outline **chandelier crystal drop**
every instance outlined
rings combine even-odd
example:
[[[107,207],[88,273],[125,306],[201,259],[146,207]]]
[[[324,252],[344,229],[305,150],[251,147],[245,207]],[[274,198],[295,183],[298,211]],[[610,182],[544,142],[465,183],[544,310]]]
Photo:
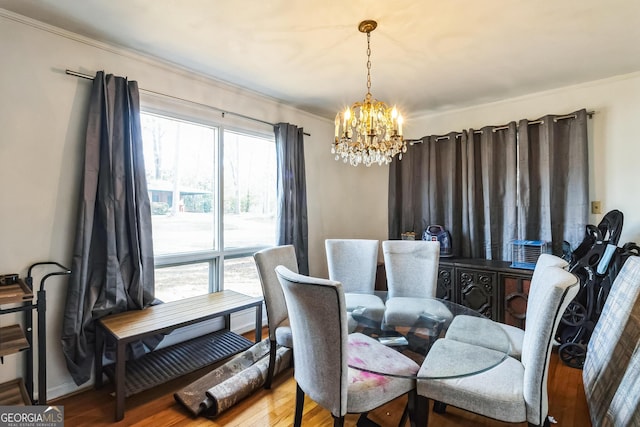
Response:
[[[361,164],[368,166],[375,163],[382,165],[389,164],[396,154],[401,161],[403,155],[407,150],[402,131],[403,119],[395,106],[391,108],[384,102],[376,100],[371,93],[371,61],[370,34],[377,26],[376,21],[367,20],[360,23],[358,27],[359,31],[367,34],[367,92],[363,101],[357,102],[337,114],[335,120],[335,137],[331,151],[335,156],[336,160],[342,159],[344,163],[349,163],[354,166]]]

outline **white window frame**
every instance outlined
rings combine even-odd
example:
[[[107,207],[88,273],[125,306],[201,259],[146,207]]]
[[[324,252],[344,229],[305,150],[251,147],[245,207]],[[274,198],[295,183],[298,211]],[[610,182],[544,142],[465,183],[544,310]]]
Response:
[[[257,245],[248,247],[225,249],[224,242],[224,142],[225,131],[233,132],[262,139],[272,140],[275,145],[275,136],[273,132],[261,132],[249,127],[237,126],[226,126],[221,123],[192,115],[185,115],[173,110],[158,109],[151,107],[141,106],[141,114],[149,114],[169,119],[217,129],[218,140],[217,144],[216,163],[213,168],[217,179],[216,193],[214,195],[215,212],[213,222],[217,224],[215,245],[218,249],[171,254],[154,255],[154,270],[159,269],[207,262],[209,266],[208,292],[212,293],[224,290],[224,260],[251,256],[258,251],[272,246],[270,245]]]

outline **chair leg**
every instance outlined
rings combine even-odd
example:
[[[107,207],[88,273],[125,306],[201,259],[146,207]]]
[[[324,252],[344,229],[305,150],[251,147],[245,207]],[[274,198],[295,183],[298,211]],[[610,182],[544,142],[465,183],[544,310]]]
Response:
[[[549,420],[549,417],[547,416],[544,421],[542,425],[543,426],[539,426],[537,425],[532,423],[528,423],[528,426],[530,427],[550,427],[551,424]]]
[[[434,401],[433,409],[434,413],[443,414],[446,412],[446,403],[445,403],[438,401]]]
[[[344,425],[344,417],[339,417],[333,416],[334,420],[334,427],[343,427]]]
[[[398,427],[404,427],[408,418],[412,421],[410,422],[411,427],[415,427],[415,408],[416,402],[417,390],[414,388],[407,394],[408,398],[407,405],[406,405],[400,420]]]
[[[408,409],[412,427],[418,426],[423,427],[428,427],[429,411],[429,399],[423,396],[417,394],[416,390],[414,390],[409,393],[408,398]]]
[[[361,413],[356,424],[357,427],[380,427],[379,424],[378,424],[371,420],[367,417],[368,413]]]
[[[302,422],[302,418],[305,394],[303,390],[297,384],[296,395],[296,403],[294,423],[294,427],[300,427]]]
[[[409,416],[409,404],[407,404],[404,410],[399,423],[398,426],[399,427],[404,427]]]
[[[274,373],[275,366],[276,350],[277,345],[275,340],[270,340],[269,361],[266,380],[265,379],[264,389],[270,389]]]

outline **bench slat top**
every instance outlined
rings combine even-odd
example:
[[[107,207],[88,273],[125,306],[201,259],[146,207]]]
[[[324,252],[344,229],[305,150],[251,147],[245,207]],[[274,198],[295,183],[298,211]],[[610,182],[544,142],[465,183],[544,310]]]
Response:
[[[217,317],[247,308],[254,307],[262,303],[263,298],[249,296],[230,290],[222,291],[188,298],[148,307],[142,310],[134,310],[107,316],[98,320],[105,330],[119,340],[128,339],[133,339],[155,333],[166,332],[204,319]]]

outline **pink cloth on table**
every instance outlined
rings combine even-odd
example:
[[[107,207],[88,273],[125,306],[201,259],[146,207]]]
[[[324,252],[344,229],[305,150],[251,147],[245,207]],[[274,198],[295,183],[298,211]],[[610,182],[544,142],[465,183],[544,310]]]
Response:
[[[363,388],[368,387],[385,385],[392,377],[372,372],[383,372],[388,375],[409,376],[415,375],[419,371],[419,366],[417,363],[393,349],[381,344],[376,340],[360,333],[349,334],[348,341],[348,365],[352,367],[349,371],[349,384],[352,386],[356,385]]]

